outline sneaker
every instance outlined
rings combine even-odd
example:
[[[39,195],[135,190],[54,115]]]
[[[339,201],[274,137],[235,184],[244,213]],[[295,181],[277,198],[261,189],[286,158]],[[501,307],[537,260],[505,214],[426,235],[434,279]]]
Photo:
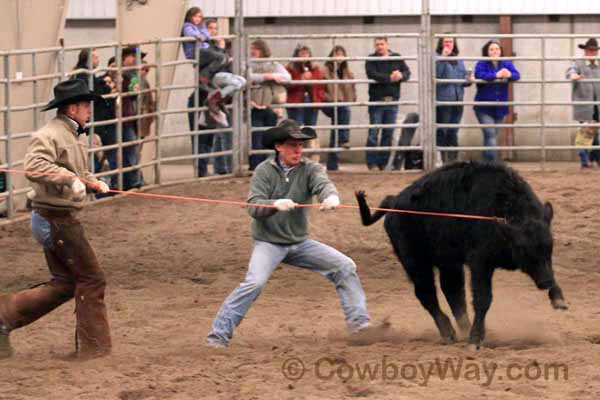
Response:
[[[214,121],[218,128],[219,127],[225,128],[229,127],[229,125],[226,114],[219,110],[218,111],[214,113],[211,110],[209,113],[210,118]]]
[[[7,358],[12,356],[14,352],[12,347],[10,343],[9,331],[7,327],[2,323],[0,323],[0,359]]]
[[[216,349],[224,349],[228,347],[228,344],[218,339],[208,337],[206,342],[207,346]]]
[[[223,100],[220,90],[216,90],[212,92],[208,96],[207,100],[207,104],[208,108],[211,113],[215,114],[221,111],[219,107]]]

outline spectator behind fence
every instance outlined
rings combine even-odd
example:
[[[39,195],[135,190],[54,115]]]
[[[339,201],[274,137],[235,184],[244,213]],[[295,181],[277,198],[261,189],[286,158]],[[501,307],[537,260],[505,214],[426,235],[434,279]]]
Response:
[[[252,85],[251,94],[251,120],[253,128],[260,127],[272,127],[277,125],[277,121],[279,116],[277,112],[281,110],[273,107],[287,102],[287,93],[286,88],[282,85],[291,81],[291,76],[284,66],[278,62],[265,60],[258,61],[254,60],[249,62],[248,71],[248,76]],[[252,42],[250,49],[251,58],[256,59],[266,59],[271,56],[271,52],[266,42],[261,39]],[[251,134],[252,150],[262,150],[262,136],[265,131],[256,131]],[[249,156],[249,170],[253,171],[258,165],[269,156],[265,154],[258,154]]]
[[[129,142],[138,140],[137,121],[131,121],[123,122],[122,127],[122,134],[123,150],[122,154],[123,164],[123,168],[132,167],[138,165],[138,144],[128,145]],[[121,92],[125,94],[135,91],[138,80],[137,71],[132,69],[123,72]],[[123,173],[123,184],[124,190],[128,190],[141,187],[143,184],[138,168],[133,170]],[[131,95],[122,98],[122,114],[123,118],[137,115],[136,104],[137,106],[137,95]],[[136,65],[137,61],[137,53],[138,49],[133,47],[129,47],[122,50],[122,67],[131,67]],[[141,53],[141,59],[145,57],[146,53]]]
[[[146,92],[141,94],[140,97],[141,110],[139,114],[150,114],[156,112],[156,103],[153,90],[152,92]],[[151,127],[157,117],[151,116],[142,118],[138,122],[138,129],[140,138],[143,139],[149,136],[151,131]],[[151,89],[151,85],[147,78],[149,71],[149,67],[146,64],[141,70],[140,78],[139,90],[145,91]],[[143,145],[145,143],[140,143],[138,151],[138,160],[141,160],[141,156]],[[148,64],[145,60],[141,63]]]
[[[214,124],[209,120],[209,129],[214,129],[220,127],[231,127],[231,113],[227,112],[225,104],[231,104],[233,99],[233,94],[243,89],[246,83],[245,78],[231,73],[231,62],[228,62],[212,79],[212,84],[218,88],[210,99],[209,105],[217,113],[222,122],[217,122],[213,117]],[[215,134],[213,149],[214,152],[220,152],[232,149],[232,132],[221,132]],[[232,173],[232,156],[217,156],[214,160],[215,173],[220,174],[225,174]],[[225,54],[229,60],[230,43],[220,38],[210,40],[210,47]],[[207,29],[212,37],[218,36],[218,26],[217,21],[213,19],[206,22]],[[221,120],[224,114],[225,120]]]
[[[330,103],[345,102],[356,102],[357,97],[355,83],[329,83],[325,85],[324,102]],[[350,68],[347,60],[329,60],[325,63],[324,78],[327,80],[345,80],[354,79],[354,75]],[[349,125],[351,118],[351,110],[349,106],[342,106],[334,107],[322,107],[323,113],[331,119],[332,125]],[[333,148],[338,147],[349,148],[350,130],[346,128],[344,129],[331,129],[329,147]],[[327,157],[327,169],[331,171],[338,170],[338,163],[339,157],[337,152],[330,152]],[[329,57],[347,57],[347,53],[344,47],[337,45],[329,52]]]
[[[288,103],[322,103],[324,98],[324,85],[320,84],[310,84],[305,85],[288,85]],[[323,80],[323,74],[321,69],[310,61],[295,61],[288,64],[286,67],[291,76],[292,80]],[[317,121],[319,107],[293,107],[287,109],[288,118],[297,121],[300,125],[311,126],[315,126]],[[293,58],[299,58],[312,57],[312,52],[308,46],[298,45],[293,52]],[[319,141],[318,137],[307,142],[307,148],[319,148]],[[319,160],[318,153],[310,157],[314,162]]]
[[[596,59],[588,59],[584,60],[578,60],[573,63],[567,71],[567,78],[573,82],[572,89],[572,101],[592,101],[596,102],[600,101],[600,82],[589,82],[581,81],[581,79],[600,79],[600,62]],[[592,105],[573,105],[573,118],[581,123],[597,123],[599,120],[599,111],[598,104]],[[598,135],[598,128],[587,127],[578,129],[576,140],[576,145],[582,145],[587,146],[599,144]],[[593,163],[597,163],[600,167],[600,151],[596,150],[579,150],[579,154],[582,168],[591,168]],[[598,57],[598,44],[596,38],[591,38],[584,43],[577,46],[584,51],[584,56],[589,57]]]
[[[400,54],[390,50],[387,37],[376,37],[375,42],[375,52],[368,57],[381,57],[382,60],[368,60],[365,65],[367,77],[378,82],[369,84],[369,102],[384,102],[391,103],[400,100],[400,92],[401,82],[408,81],[410,77],[410,71],[406,63],[402,60],[386,60],[388,56],[398,57]],[[398,109],[397,103],[387,105],[372,105],[368,106],[370,124],[396,124]],[[391,146],[394,128],[382,128],[381,140],[379,140],[379,128],[369,128],[366,147]],[[367,167],[371,170],[377,167],[381,170],[385,169],[390,156],[390,151],[375,152],[371,151],[366,151]]]
[[[202,133],[199,135],[193,135],[192,140],[193,154],[201,154],[199,155],[210,153],[212,150],[214,142],[214,133]],[[210,118],[207,117],[207,111],[203,115],[196,111],[188,112],[189,131],[199,130],[200,131],[208,129],[207,122]],[[208,96],[208,92],[201,85],[188,97],[187,107],[191,109],[196,103],[199,107],[205,102]],[[208,170],[209,158],[199,158],[196,160],[197,170],[197,177],[203,177],[208,176]],[[197,103],[195,99],[196,93],[198,97]]]
[[[75,72],[70,79],[78,79],[82,80],[89,86],[91,80],[91,85],[90,90],[97,95],[106,95],[111,93],[113,89],[103,77],[97,77],[90,69],[96,69],[99,64],[99,58],[95,49],[91,53],[89,49],[80,50],[78,57],[78,61],[73,70],[80,72]],[[111,104],[107,102],[94,102],[94,107],[93,118],[95,122],[105,121],[114,118],[114,109],[111,108]],[[100,145],[104,145],[105,141],[105,137],[110,135],[112,130],[114,135],[114,126],[99,126],[94,128],[95,134],[99,136]],[[102,170],[102,158],[100,152],[95,152],[93,156],[94,164],[94,172],[97,173]],[[93,143],[96,143],[98,138],[94,138]],[[81,70],[87,70],[87,73]],[[107,138],[109,142],[111,138]]]
[[[520,79],[519,73],[510,60],[496,60],[500,57],[503,57],[504,53],[499,41],[495,39],[491,39],[482,47],[482,56],[492,58],[492,60],[478,61],[475,67],[475,78],[488,81],[484,83],[477,83],[477,89],[475,101],[486,102],[508,102],[508,87],[510,81],[515,81]],[[486,105],[475,105],[474,110],[477,118],[480,124],[501,124],[506,116],[509,112],[509,107],[505,105],[494,106]],[[496,147],[499,128],[495,127],[482,127],[483,134],[484,146],[489,147]],[[497,161],[497,152],[492,150],[483,151],[484,160],[491,162]]]
[[[469,82],[461,83],[438,83],[436,87],[436,100],[447,102],[462,102],[464,99],[464,87],[470,86],[473,79],[472,72],[466,70],[462,60],[436,60],[435,65],[435,73],[437,79],[465,79]],[[463,113],[463,105],[436,106],[436,122],[442,124],[460,124]],[[436,132],[437,145],[447,147],[458,147],[458,127],[451,128],[438,128]],[[458,42],[453,38],[449,37],[439,39],[437,44],[436,55],[446,57],[456,57],[459,53]],[[458,153],[454,151],[444,151],[441,155],[441,159],[443,163],[455,161],[457,159]]]
[[[196,60],[196,51],[200,52],[199,57],[203,66],[200,70],[200,79],[202,84],[208,85],[211,79],[226,62],[226,56],[221,52],[215,50],[215,48],[210,46],[210,42],[211,36],[206,26],[203,22],[203,15],[202,10],[198,7],[191,7],[186,13],[180,36],[187,37],[193,37],[198,40],[195,42],[183,42],[183,49],[185,57],[192,60]]]

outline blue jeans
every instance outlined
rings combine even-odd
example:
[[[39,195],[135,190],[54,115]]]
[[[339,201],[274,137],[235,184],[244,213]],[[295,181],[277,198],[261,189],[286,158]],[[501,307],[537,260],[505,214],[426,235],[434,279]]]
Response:
[[[309,107],[302,108],[288,108],[287,110],[288,118],[296,121],[300,125],[311,126],[315,126],[317,121],[318,113],[318,109]],[[310,96],[305,96],[304,102],[308,103],[312,102]]]
[[[51,229],[50,222],[36,212],[34,210],[31,214],[31,222],[32,234],[36,241],[46,249],[52,249]]]
[[[395,124],[397,119],[398,109],[398,105],[383,106],[368,106],[370,124]],[[382,128],[381,141],[379,141],[379,128],[370,128],[368,131],[368,136],[366,146],[369,147],[384,147],[391,146],[393,137],[394,128]],[[378,152],[370,151],[366,151],[367,166],[378,166],[383,169],[387,164],[390,156],[390,151],[382,151]]]
[[[231,137],[232,133],[228,132],[215,134],[214,140],[213,151],[220,152],[230,150],[232,149],[232,141]],[[232,160],[231,156],[218,156],[214,158],[214,168],[216,174],[227,174],[232,172]]]
[[[103,128],[97,132],[101,138],[103,146],[108,146],[117,144],[116,128],[114,125],[110,125]],[[105,150],[104,153],[107,160],[111,171],[118,169],[118,164],[117,153],[118,149]],[[112,189],[116,189],[118,185],[117,181],[118,177],[118,173],[110,176],[110,186]],[[97,169],[96,172],[100,172]]]
[[[595,153],[596,152],[585,149],[578,151],[582,166],[589,166],[591,162],[600,162],[600,160],[595,157]],[[593,140],[592,145],[596,147],[599,143],[599,141],[598,134],[595,134]]]
[[[131,167],[138,164],[138,145],[130,145],[125,147],[128,143],[126,142],[134,141],[138,139],[135,128],[131,126],[123,125],[122,135],[123,149],[122,155],[123,157],[123,168]],[[139,187],[141,183],[139,170],[132,170],[123,174],[123,187],[125,191],[134,187]]]
[[[367,311],[366,298],[357,273],[355,263],[348,257],[331,247],[313,240],[306,240],[300,243],[292,245],[281,245],[260,241],[255,241],[253,250],[245,280],[226,298],[213,322],[212,329],[208,336],[209,339],[216,340],[226,344],[232,339],[234,329],[239,325],[253,303],[259,296],[271,275],[280,263],[284,263],[318,272],[334,283],[340,299],[348,328],[354,330],[366,325],[370,319]]]
[[[251,112],[251,117],[252,127],[271,127],[276,126],[278,117],[276,113],[270,109],[257,109],[253,108]],[[252,171],[269,156],[265,154],[257,154],[249,156],[249,169]],[[263,131],[252,132],[252,150],[262,150],[263,146],[262,141]]]
[[[463,112],[463,106],[438,106],[436,114],[436,122],[442,124],[459,124],[462,118]],[[458,147],[458,132],[459,128],[437,128],[436,135],[437,146],[452,147]],[[458,153],[453,151],[442,152],[443,161],[451,161],[456,160]]]
[[[490,127],[488,128],[482,128],[484,146],[489,147],[496,147],[497,143],[497,137],[500,128],[494,127]],[[504,116],[500,117],[495,117],[483,112],[475,111],[476,116],[480,124],[500,124],[504,121]],[[497,151],[493,150],[487,150],[483,152],[483,156],[484,160],[489,162],[493,162],[497,161],[498,157]]]
[[[246,80],[241,76],[226,72],[218,72],[212,79],[212,84],[220,90],[222,98],[226,98],[230,95],[243,89],[246,84]]]
[[[351,111],[349,107],[343,106],[345,107],[326,107],[321,109],[325,115],[329,117],[332,125],[349,125],[351,117]],[[329,147],[333,148],[342,144],[349,142],[350,133],[349,129],[332,129],[330,135],[330,140]],[[337,152],[330,152],[327,157],[327,170],[338,170],[338,166],[339,156]],[[338,140],[336,144],[336,134],[337,132]],[[335,113],[336,109],[338,113]]]

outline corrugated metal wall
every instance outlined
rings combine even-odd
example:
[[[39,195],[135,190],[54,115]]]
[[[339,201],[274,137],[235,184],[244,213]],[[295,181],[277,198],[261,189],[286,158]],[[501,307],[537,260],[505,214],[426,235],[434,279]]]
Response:
[[[69,11],[67,17],[69,19],[116,19],[117,10],[117,0],[69,0]]]
[[[330,16],[387,16],[416,15],[420,14],[421,4],[420,0],[244,0],[245,16],[251,17]],[[498,1],[466,0],[430,0],[431,15],[487,15],[510,14],[514,15],[535,14],[539,15],[550,14],[600,14],[600,3],[596,0],[579,0],[575,1],[561,0],[510,0]],[[113,19],[116,15],[116,0],[70,0],[69,19]],[[189,0],[190,6],[198,6],[202,8],[205,15],[213,17],[233,17],[235,0]]]

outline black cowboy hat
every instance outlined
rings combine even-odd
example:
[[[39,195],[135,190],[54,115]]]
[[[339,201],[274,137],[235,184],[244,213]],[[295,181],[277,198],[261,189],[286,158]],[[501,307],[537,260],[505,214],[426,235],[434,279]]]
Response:
[[[87,84],[84,80],[76,79],[59,82],[54,88],[54,99],[47,104],[41,111],[45,111],[65,105],[71,104],[83,101],[105,101],[102,97],[90,91]]]
[[[274,149],[276,143],[281,143],[288,139],[301,140],[309,140],[317,137],[316,131],[313,128],[305,126],[300,126],[296,121],[289,119],[285,119],[276,126],[265,131],[263,135],[262,143],[265,148]]]
[[[139,49],[138,47],[133,47],[129,46],[131,47],[126,47],[122,49],[122,58],[123,58],[129,55],[136,55]],[[144,59],[147,54],[146,52],[141,52],[141,59]]]
[[[596,39],[595,38],[591,38],[587,40],[585,44],[580,44],[577,46],[581,49],[587,49],[594,50],[598,50],[598,43]]]

